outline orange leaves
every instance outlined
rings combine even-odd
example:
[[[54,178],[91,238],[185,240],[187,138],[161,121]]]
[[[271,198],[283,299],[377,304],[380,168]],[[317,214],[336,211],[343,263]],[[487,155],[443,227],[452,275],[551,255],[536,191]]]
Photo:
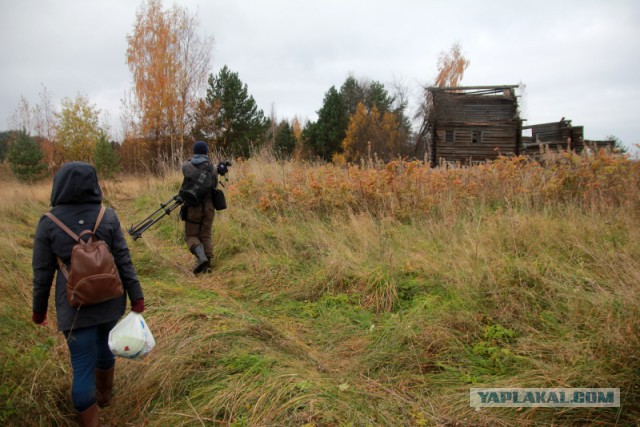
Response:
[[[161,0],[146,0],[137,14],[133,34],[128,36],[127,63],[133,76],[136,113],[140,119],[138,139],[146,139],[158,143],[170,141],[170,154],[174,155],[176,149],[182,149],[183,141],[189,116],[195,104],[196,95],[203,85],[209,68],[212,40],[200,37],[197,33],[197,18],[175,4],[171,10],[163,10]]]
[[[377,218],[390,218],[406,220],[431,216],[450,217],[477,207],[517,206],[536,209],[570,203],[585,208],[607,209],[613,205],[630,205],[640,208],[640,164],[610,153],[601,152],[590,157],[560,155],[546,159],[544,164],[520,157],[508,158],[502,157],[492,163],[462,168],[431,168],[419,162],[393,161],[380,168],[338,167],[332,165],[312,166],[300,163],[293,163],[288,172],[277,179],[266,179],[261,182],[250,176],[239,181],[234,187],[234,196],[263,211],[277,215],[335,215],[355,213],[366,213]]]
[[[438,63],[438,75],[436,79],[435,86],[440,87],[457,87],[459,82],[463,79],[464,73],[470,62],[461,54],[461,47],[459,43],[454,43],[448,52],[442,51],[439,56]]]
[[[402,136],[397,118],[395,114],[390,112],[381,112],[374,106],[369,111],[361,101],[356,108],[356,112],[351,116],[345,139],[342,144],[346,159],[349,161],[357,161],[363,158],[371,158],[375,155],[379,158],[386,160],[399,153],[402,143]]]

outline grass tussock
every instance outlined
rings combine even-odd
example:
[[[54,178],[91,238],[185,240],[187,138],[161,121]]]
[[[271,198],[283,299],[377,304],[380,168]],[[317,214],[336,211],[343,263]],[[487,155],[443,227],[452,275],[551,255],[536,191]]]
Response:
[[[640,344],[640,164],[602,151],[588,158],[565,153],[547,157],[543,165],[517,157],[471,168],[430,169],[418,163],[395,162],[385,166],[364,168],[253,160],[235,163],[225,187],[229,209],[218,213],[214,224],[215,266],[213,274],[195,277],[189,272],[193,261],[182,240],[182,224],[173,213],[129,245],[145,291],[147,320],[156,337],[157,347],[145,360],[117,360],[116,403],[102,412],[103,420],[117,424],[123,419],[135,425],[308,425],[632,425],[640,418],[639,364]],[[50,182],[30,187],[12,182],[0,187],[0,291],[5,297],[0,305],[0,424],[74,425],[69,393],[71,375],[65,341],[55,330],[55,314],[51,311],[47,328],[30,324],[31,283],[30,260],[35,223],[48,206]],[[475,411],[469,407],[469,387],[620,387],[622,408],[500,408]],[[176,194],[180,175],[168,173],[163,178],[124,178],[102,184],[106,202],[116,209],[125,228],[137,222]]]

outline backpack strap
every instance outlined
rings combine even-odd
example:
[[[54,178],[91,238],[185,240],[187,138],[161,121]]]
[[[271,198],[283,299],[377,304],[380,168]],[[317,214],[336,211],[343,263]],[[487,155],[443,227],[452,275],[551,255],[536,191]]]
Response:
[[[99,214],[97,218],[95,226],[93,230],[93,234],[95,234],[102,220],[106,210],[106,206],[102,206],[100,210]]]
[[[50,219],[60,228],[64,231],[77,242],[85,242],[79,237],[89,232],[95,234],[102,219],[106,210],[105,206],[102,206],[98,215],[95,226],[92,232],[88,230],[83,231],[80,236],[76,234],[54,215],[50,212],[46,212],[45,215]],[[69,275],[67,267],[58,255],[57,258],[60,269],[67,280]]]
[[[77,242],[79,240],[79,236],[72,231],[54,215],[50,212],[46,212],[45,216],[49,217],[53,222],[70,236]]]

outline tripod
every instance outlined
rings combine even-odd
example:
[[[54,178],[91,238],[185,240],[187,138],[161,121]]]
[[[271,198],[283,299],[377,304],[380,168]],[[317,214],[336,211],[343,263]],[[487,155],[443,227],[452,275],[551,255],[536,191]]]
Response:
[[[131,226],[128,232],[133,238],[135,240],[142,237],[142,233],[148,229],[166,215],[168,215],[185,201],[178,195],[176,195],[168,201],[160,205],[161,207],[139,223]]]

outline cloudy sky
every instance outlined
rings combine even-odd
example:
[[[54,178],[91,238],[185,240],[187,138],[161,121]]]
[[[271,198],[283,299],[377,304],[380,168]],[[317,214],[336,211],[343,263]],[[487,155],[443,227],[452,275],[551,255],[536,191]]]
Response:
[[[315,120],[326,91],[333,85],[339,87],[350,74],[359,79],[377,80],[389,89],[396,84],[404,85],[415,105],[420,94],[420,86],[434,81],[438,54],[458,41],[470,63],[461,85],[526,84],[522,105],[527,124],[557,121],[563,116],[584,127],[586,139],[603,139],[612,133],[629,146],[640,143],[640,0],[575,0],[492,0],[476,1],[454,0],[269,0],[179,0],[174,2],[199,15],[201,35],[214,37],[212,71],[215,75],[224,64],[238,74],[267,116],[273,109],[278,118],[300,117]],[[0,130],[9,128],[9,119],[23,96],[32,104],[40,103],[39,93],[46,88],[59,108],[61,99],[84,95],[108,116],[117,138],[120,114],[120,101],[131,84],[131,75],[125,62],[126,36],[132,33],[135,16],[142,0],[0,0]],[[164,0],[165,9],[174,3]]]

